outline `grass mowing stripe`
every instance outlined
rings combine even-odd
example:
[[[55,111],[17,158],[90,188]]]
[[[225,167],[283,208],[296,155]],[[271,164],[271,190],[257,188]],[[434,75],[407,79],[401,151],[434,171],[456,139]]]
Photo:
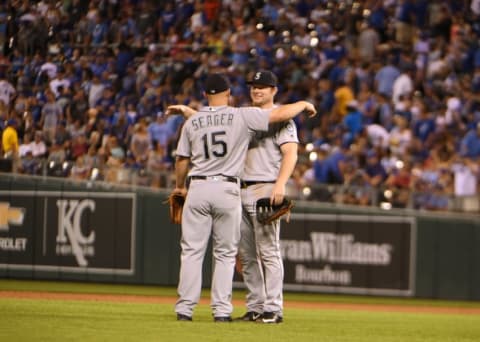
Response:
[[[0,290],[23,291],[41,291],[54,292],[77,293],[116,294],[176,297],[176,289],[171,287],[136,285],[67,282],[39,281],[9,280],[0,280]],[[429,300],[405,298],[377,297],[367,296],[311,294],[305,293],[285,293],[284,297],[286,301],[313,302],[355,304],[376,304],[393,305],[416,306],[447,307],[460,308],[464,307],[469,308],[480,308],[480,301],[471,302],[461,301]],[[235,299],[243,300],[246,292],[238,290],[233,293]],[[209,290],[202,290],[202,297],[209,298]]]
[[[264,325],[252,323],[229,323],[225,324],[213,323],[208,305],[199,305],[195,312],[194,322],[177,322],[171,305],[157,304],[97,302],[37,300],[2,298],[0,304],[2,315],[0,322],[0,340],[29,341],[164,341],[186,342],[221,341],[242,342],[254,340],[264,342],[273,341],[277,342],[290,341],[373,342],[407,341],[411,342],[436,341],[468,342],[478,341],[480,337],[480,316],[475,315],[466,316],[404,313],[354,312],[345,311],[285,309],[285,322],[279,325]],[[241,315],[240,311],[236,310],[235,315]]]

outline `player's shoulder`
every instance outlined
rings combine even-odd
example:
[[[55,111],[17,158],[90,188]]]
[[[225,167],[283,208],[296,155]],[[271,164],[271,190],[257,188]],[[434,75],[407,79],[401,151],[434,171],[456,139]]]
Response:
[[[283,131],[288,132],[296,132],[296,125],[294,121],[290,119],[291,120],[281,122],[277,122],[269,125],[270,130],[271,130],[276,133],[279,133]]]
[[[265,113],[269,111],[258,107],[252,106],[246,106],[244,107],[236,107],[239,113],[245,114],[254,113]]]

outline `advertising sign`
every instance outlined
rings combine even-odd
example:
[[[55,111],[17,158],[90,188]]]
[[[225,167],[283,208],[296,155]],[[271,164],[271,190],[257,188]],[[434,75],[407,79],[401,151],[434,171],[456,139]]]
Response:
[[[117,274],[130,275],[134,273],[135,241],[135,193],[71,192],[45,191],[10,191],[0,193],[0,268],[17,269],[31,269],[49,271],[84,272],[103,274]]]
[[[284,286],[285,290],[316,292],[405,296],[414,296],[416,227],[414,218],[407,217],[354,215],[308,214],[296,213],[291,215],[289,223],[282,221],[280,247],[284,265]],[[236,273],[235,286],[241,286],[241,277]]]

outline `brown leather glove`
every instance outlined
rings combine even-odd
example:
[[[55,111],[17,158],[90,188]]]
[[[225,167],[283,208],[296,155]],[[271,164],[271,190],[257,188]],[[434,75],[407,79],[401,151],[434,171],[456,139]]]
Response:
[[[185,196],[183,195],[178,194],[174,193],[171,193],[167,199],[166,202],[169,206],[170,210],[170,219],[172,223],[177,224],[181,224],[182,222],[182,216],[183,208],[185,201]]]
[[[273,205],[270,202],[270,198],[265,197],[257,200],[256,205],[256,214],[258,222],[262,224],[267,225],[280,218],[284,215],[287,215],[287,222],[288,222],[290,211],[293,208],[294,204],[290,199],[284,198],[281,204]]]

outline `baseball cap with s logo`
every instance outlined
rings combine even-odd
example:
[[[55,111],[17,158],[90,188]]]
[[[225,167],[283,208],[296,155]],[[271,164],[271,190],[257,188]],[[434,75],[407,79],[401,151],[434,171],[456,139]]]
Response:
[[[257,71],[253,76],[252,79],[247,82],[247,84],[252,85],[262,85],[272,87],[276,87],[278,82],[278,80],[275,74],[270,71],[266,70],[259,70],[261,71]]]

